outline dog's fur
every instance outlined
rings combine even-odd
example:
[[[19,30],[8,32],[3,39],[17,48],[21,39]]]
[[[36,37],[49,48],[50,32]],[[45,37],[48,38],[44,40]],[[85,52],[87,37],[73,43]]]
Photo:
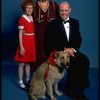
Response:
[[[51,99],[52,100],[56,100],[56,99],[53,95],[53,88],[54,86],[54,90],[57,95],[61,95],[63,94],[58,91],[58,83],[63,77],[65,71],[64,70],[65,67],[70,60],[70,57],[69,53],[62,51],[57,51],[54,55],[54,60],[57,65],[58,66],[54,66],[49,63],[47,62],[49,61],[47,61],[40,65],[36,71],[35,72],[30,83],[29,91],[28,92],[31,99],[32,100],[37,100],[37,98],[40,98],[44,99],[46,98],[45,94],[46,96],[46,92],[47,92]],[[45,78],[45,74],[47,67],[48,69],[48,76],[49,77]]]

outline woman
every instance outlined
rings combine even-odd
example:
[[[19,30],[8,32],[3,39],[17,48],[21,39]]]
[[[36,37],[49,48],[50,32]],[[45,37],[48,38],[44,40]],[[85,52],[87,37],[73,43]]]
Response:
[[[35,5],[33,15],[35,22],[36,29],[35,27],[36,31],[35,31],[37,34],[36,33],[37,37],[37,60],[39,65],[44,62],[47,58],[44,52],[44,34],[46,26],[47,23],[55,19],[58,15],[58,7],[57,3],[53,2],[50,0],[37,0],[35,3]]]

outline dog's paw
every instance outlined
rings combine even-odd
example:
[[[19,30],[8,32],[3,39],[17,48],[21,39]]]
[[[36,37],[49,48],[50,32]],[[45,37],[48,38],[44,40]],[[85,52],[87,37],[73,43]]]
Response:
[[[41,99],[46,99],[46,96],[41,96]]]
[[[46,99],[46,96],[37,96],[37,97],[42,99]]]
[[[62,94],[61,92],[57,91],[56,90],[56,94],[59,96],[63,95]]]
[[[58,100],[54,97],[51,97],[51,100]]]

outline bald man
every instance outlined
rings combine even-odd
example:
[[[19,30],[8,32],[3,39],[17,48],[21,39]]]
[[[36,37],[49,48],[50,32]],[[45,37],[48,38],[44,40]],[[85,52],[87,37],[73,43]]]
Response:
[[[49,58],[50,53],[55,50],[64,50],[70,53],[71,56],[70,60],[70,64],[68,69],[66,69],[67,71],[67,76],[65,89],[65,93],[71,98],[77,100],[90,100],[85,96],[84,92],[87,87],[89,87],[89,80],[88,76],[89,72],[89,58],[88,60],[87,56],[80,52],[80,49],[79,51],[82,41],[82,39],[81,34],[79,28],[79,24],[78,20],[75,19],[70,17],[69,16],[71,12],[71,8],[69,3],[65,1],[63,1],[59,6],[59,18],[57,18],[51,22],[47,24],[46,31],[45,30],[44,45],[45,52]]]

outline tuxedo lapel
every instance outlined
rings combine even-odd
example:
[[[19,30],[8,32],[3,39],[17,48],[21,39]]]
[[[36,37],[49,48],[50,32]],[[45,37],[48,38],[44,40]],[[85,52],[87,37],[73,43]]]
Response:
[[[69,29],[69,42],[71,38],[72,28],[71,21],[70,20]]]
[[[66,33],[63,23],[61,23],[61,29],[62,33],[64,33],[65,36],[66,34]]]
[[[68,41],[67,38],[66,33],[62,20],[59,20],[58,27],[59,32],[58,32],[63,38],[64,39],[67,41]]]
[[[70,19],[69,30],[69,43],[71,41],[73,28],[72,25],[73,24],[71,18]]]

